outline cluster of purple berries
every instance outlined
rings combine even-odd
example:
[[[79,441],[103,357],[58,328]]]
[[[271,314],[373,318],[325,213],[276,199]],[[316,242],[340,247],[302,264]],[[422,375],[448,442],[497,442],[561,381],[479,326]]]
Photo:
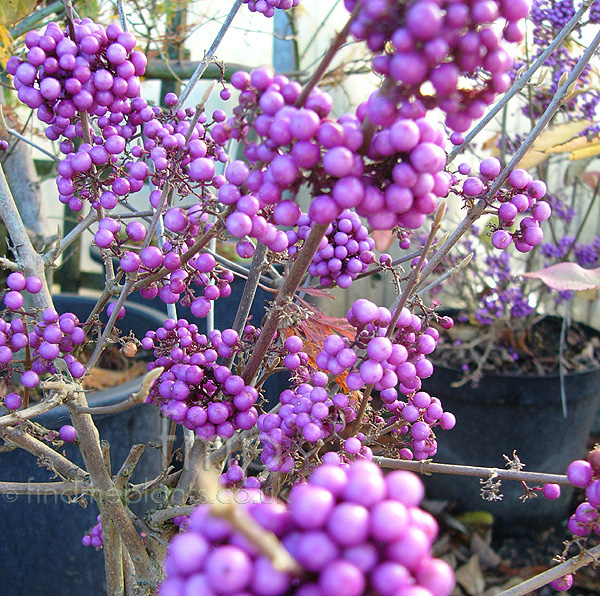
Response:
[[[103,544],[103,539],[101,517],[99,514],[97,517],[97,524],[91,529],[89,533],[83,536],[82,541],[83,546],[91,546],[97,549],[102,548]]]
[[[178,303],[184,306],[190,306],[191,311],[194,316],[200,318],[207,316],[212,307],[212,303],[221,297],[225,298],[231,295],[231,284],[235,277],[230,270],[217,266],[215,258],[207,253],[198,254],[183,265],[180,257],[181,251],[174,250],[170,242],[165,242],[161,250],[156,247],[148,247],[141,251],[140,258],[143,267],[147,268],[149,273],[163,265],[172,272],[158,281],[146,285],[141,291],[144,297],[150,299],[158,295],[162,301],[168,304]],[[197,297],[193,286],[202,287],[202,295]]]
[[[495,248],[502,250],[514,243],[515,248],[520,252],[527,253],[542,242],[544,234],[540,224],[548,219],[552,212],[550,204],[542,200],[546,195],[546,184],[540,180],[535,180],[525,169],[514,169],[508,177],[508,183],[512,188],[508,190],[502,188],[491,200],[498,200],[501,206],[497,207],[498,223],[492,237],[492,243]],[[501,163],[497,158],[491,157],[481,161],[479,169],[482,178],[475,176],[470,176],[462,182],[462,192],[465,197],[472,198],[484,196],[491,184],[499,176],[501,169]],[[459,172],[464,175],[470,174],[470,165],[460,163]],[[517,216],[527,212],[531,215],[525,215],[520,219],[518,230],[509,231],[515,224]]]
[[[432,214],[437,207],[438,198],[447,196],[452,182],[450,175],[444,171],[447,156],[444,148],[447,140],[446,133],[442,125],[426,117],[426,111],[414,105],[407,105],[398,110],[393,102],[376,90],[365,103],[358,107],[357,114],[364,127],[366,118],[377,127],[367,150],[367,157],[371,160],[365,164],[364,199],[357,207],[357,213],[366,218],[374,229],[390,229],[397,225],[409,229],[418,229],[423,223],[427,215]]]
[[[550,73],[543,85],[537,85],[532,91],[532,101],[523,106],[522,111],[529,118],[536,120],[547,108],[561,84],[562,77],[573,69],[578,60],[577,53],[573,51],[573,47],[588,31],[588,25],[598,22],[598,9],[595,2],[589,9],[587,22],[580,20],[567,39],[568,43],[562,44],[544,61]],[[574,0],[533,0],[530,18],[532,25],[532,48],[529,60],[536,60],[550,43],[574,15],[576,11]],[[600,102],[600,92],[593,86],[593,67],[588,63],[576,82],[573,93],[561,104],[560,110],[564,115],[573,118],[595,120],[597,107]],[[515,70],[521,68],[525,63],[515,63]]]
[[[21,374],[20,382],[24,387],[33,388],[39,384],[41,375],[47,372],[54,374],[56,370],[53,363],[56,358],[63,358],[73,378],[82,378],[86,368],[70,353],[85,341],[85,333],[75,315],[71,313],[60,314],[50,307],[40,313],[39,317],[24,312],[8,321],[0,318],[0,364],[8,370],[15,355],[23,349],[29,346],[30,352],[31,367]],[[18,311],[23,308],[24,300],[23,292],[38,293],[42,287],[42,282],[35,276],[25,277],[21,272],[12,272],[7,279],[8,292],[4,296],[4,302],[9,311]],[[19,409],[23,400],[15,393],[9,393],[5,398],[5,404],[8,409]]]
[[[199,333],[197,325],[188,323],[186,319],[167,319],[164,324],[155,331],[148,331],[142,342],[142,347],[149,350],[153,349],[156,360],[148,365],[149,370],[162,366],[164,370],[153,386],[147,398],[147,402],[159,404],[163,415],[195,432],[201,440],[212,441],[218,436],[224,439],[230,438],[237,429],[249,429],[256,423],[258,412],[254,405],[258,398],[258,391],[253,387],[245,384],[241,377],[232,373],[231,368],[217,364],[218,357],[229,358],[240,346],[238,333],[231,329],[211,331],[208,336]]]
[[[436,596],[449,596],[455,584],[454,573],[447,563],[432,556],[431,548],[439,530],[435,518],[418,507],[425,492],[421,481],[411,472],[395,471],[384,477],[376,464],[362,460],[345,466],[323,465],[316,468],[307,483],[295,485],[290,491],[288,504],[268,500],[259,491],[245,491],[243,508],[263,528],[274,533],[301,567],[302,573],[297,576],[276,569],[257,547],[222,519],[211,516],[209,506],[201,505],[192,512],[187,531],[178,534],[171,542],[165,562],[167,577],[159,591],[160,596],[182,596],[193,593],[214,596],[245,593],[249,596],[360,596],[367,593],[376,596],[407,596],[417,594]]]
[[[242,0],[247,5],[250,12],[258,12],[267,17],[273,17],[276,9],[288,10],[299,5],[301,0]]]
[[[86,175],[92,168],[112,164],[124,150],[128,140],[134,136],[141,121],[138,112],[147,105],[139,96],[141,86],[139,77],[144,74],[147,61],[143,53],[135,50],[136,40],[132,33],[124,32],[117,23],[109,25],[106,29],[87,18],[75,23],[75,39],[70,39],[67,33],[54,23],[50,23],[43,31],[31,31],[24,37],[28,50],[23,60],[13,56],[7,64],[7,72],[13,75],[19,99],[29,107],[37,110],[38,119],[47,124],[46,135],[51,141],[63,138],[59,149],[67,156],[58,166],[59,199],[77,212],[83,208],[82,199],[97,200]],[[137,170],[128,177],[117,171],[103,183],[110,191],[116,205],[117,197],[142,188],[143,179]],[[94,134],[92,144],[83,143],[75,150],[74,139],[84,137],[83,124],[78,117],[82,111],[96,118],[100,134]]]
[[[227,216],[226,223],[227,230],[233,237],[238,239],[237,253],[244,258],[251,257],[254,253],[254,246],[246,238],[251,237],[264,244],[274,252],[283,252],[288,246],[288,241],[283,231],[277,229],[267,209],[280,195],[267,198],[267,194],[262,194],[255,183],[259,177],[251,173],[247,164],[240,160],[233,160],[227,166],[224,173],[226,182],[219,187],[218,196],[220,202],[230,207],[233,211]],[[291,201],[285,202],[299,211],[298,207]],[[273,185],[272,190],[278,188]],[[259,175],[261,171],[255,170]],[[295,221],[288,224],[293,225]]]
[[[335,334],[327,337],[316,360],[317,366],[336,375],[349,371],[345,381],[351,391],[361,390],[368,384],[378,391],[387,411],[393,414],[388,423],[398,425],[393,434],[402,446],[399,455],[406,459],[424,459],[435,454],[438,447],[431,427],[439,425],[447,431],[455,426],[455,419],[452,414],[443,410],[440,400],[420,390],[421,380],[433,374],[433,366],[426,356],[435,350],[439,334],[435,328],[423,326],[422,319],[405,308],[401,312],[394,331],[388,338],[388,331],[392,316],[388,308],[380,307],[365,299],[358,299],[348,313],[348,322],[356,328],[356,336],[353,342]],[[406,402],[400,399],[398,390],[408,398]]]
[[[237,211],[228,217],[228,229],[236,238],[246,234],[256,237],[255,227],[265,228],[264,218],[247,210],[245,201],[241,211],[239,200],[248,198],[240,189],[241,185],[259,201],[255,206],[273,205],[272,219],[277,225],[294,226],[302,213],[294,200],[282,197],[287,190],[294,196],[303,184],[309,185],[313,198],[309,211],[310,220],[324,225],[332,222],[343,210],[354,208],[375,229],[390,229],[396,225],[417,229],[436,207],[438,197],[447,195],[452,180],[443,171],[446,161],[444,128],[424,118],[426,112],[410,106],[398,111],[393,103],[375,93],[367,103],[360,106],[357,115],[346,114],[334,121],[328,117],[331,109],[331,97],[317,88],[312,90],[302,108],[296,106],[301,90],[300,85],[261,67],[250,74],[239,72],[232,77],[232,85],[241,91],[233,116],[218,130],[218,125],[211,130],[214,137],[234,138],[245,142],[247,159],[255,166],[250,174],[246,168],[233,185],[220,188],[219,199],[229,205],[236,204]],[[367,114],[371,122],[386,127],[367,138],[362,130]],[[246,137],[251,123],[260,137],[258,142],[251,141]]]
[[[125,228],[126,239],[120,239],[122,223],[113,217],[104,217],[99,223],[98,230],[94,236],[95,243],[101,248],[109,249],[118,258],[122,270],[127,273],[140,273],[141,279],[154,274],[163,266],[169,271],[157,281],[147,283],[140,291],[144,298],[151,299],[157,296],[166,304],[178,303],[184,306],[190,306],[195,317],[202,318],[207,316],[214,301],[221,297],[228,297],[231,293],[231,286],[234,276],[232,272],[217,265],[216,259],[209,253],[201,253],[184,262],[183,255],[192,245],[200,229],[204,224],[207,216],[198,209],[193,207],[187,210],[179,207],[172,207],[165,213],[164,222],[165,228],[173,233],[171,239],[165,241],[161,247],[151,245],[139,251],[121,248],[126,241],[129,245],[142,242],[146,236],[146,229],[140,221],[131,221]],[[197,297],[193,287],[202,288],[202,295]]]
[[[409,4],[388,0],[367,0],[362,2],[357,16],[350,29],[353,36],[360,40],[366,40],[368,47],[374,52],[382,52],[373,59],[373,69],[393,83],[393,90],[387,95],[395,102],[418,102],[428,110],[438,107],[447,114],[446,123],[451,129],[462,132],[468,130],[474,120],[480,118],[498,93],[504,93],[512,83],[508,73],[513,64],[510,47],[503,40],[516,44],[524,39],[524,19],[528,14],[531,3],[527,0],[418,0]],[[344,4],[349,11],[355,10],[358,0],[345,0]],[[497,22],[506,22],[503,32],[498,33]]]
[[[346,209],[331,222],[322,242],[323,246],[316,253],[308,269],[308,273],[312,276],[319,279],[319,283],[326,288],[335,284],[341,288],[348,288],[359,274],[365,272],[375,259],[374,250],[375,242],[368,234],[368,230],[362,223],[360,217],[350,210]],[[290,243],[287,254],[294,255],[299,249],[300,241],[305,241],[311,231],[311,218],[306,214],[302,214],[298,221],[298,229],[286,232]]]
[[[215,110],[212,115],[212,122],[208,122],[206,113],[200,114],[192,129],[190,121],[195,112],[194,108],[176,109],[178,98],[175,93],[168,93],[165,98],[168,109],[156,108],[147,108],[141,112],[144,133],[147,138],[144,143],[144,151],[149,157],[154,169],[152,181],[160,189],[164,185],[165,175],[171,174],[173,178],[182,178],[174,183],[183,197],[193,192],[200,200],[209,201],[214,199],[206,190],[207,185],[218,186],[225,182],[221,175],[216,175],[215,162],[225,163],[229,160],[222,143],[210,135],[210,125],[223,122],[226,116],[224,110]],[[154,192],[151,198],[151,202],[156,209],[161,196],[160,190]],[[199,184],[195,187],[190,186],[190,180]],[[223,92],[221,97],[228,97]]]
[[[591,533],[600,534],[600,449],[596,448],[588,453],[588,461],[582,460],[575,460],[567,467],[567,478],[574,487],[585,488],[586,500],[579,504],[574,513],[568,520],[567,527],[572,534],[577,537],[588,537]],[[552,587],[559,591],[569,590],[573,584],[573,574],[568,574],[552,582]]]
[[[574,536],[587,536],[593,532],[600,535],[600,449],[594,449],[588,455],[588,461],[582,460],[576,460],[569,465],[567,471],[568,480],[574,486],[585,489],[586,501],[579,504],[575,512],[568,521],[568,528]]]
[[[229,460],[227,470],[219,476],[219,485],[224,488],[235,489],[239,489],[243,488],[250,489],[260,489],[261,483],[257,477],[252,476],[246,477],[246,472],[239,464],[238,460],[235,457]]]
[[[341,432],[347,424],[355,419],[356,413],[350,403],[349,397],[341,392],[330,398],[326,386],[328,382],[328,376],[321,371],[313,372],[311,382],[303,382],[293,389],[285,389],[280,396],[281,406],[277,412],[262,414],[258,417],[257,426],[260,432],[259,437],[263,446],[261,459],[269,471],[279,471],[283,473],[293,472],[295,458],[302,459],[303,445],[307,443],[312,446],[336,433]]]

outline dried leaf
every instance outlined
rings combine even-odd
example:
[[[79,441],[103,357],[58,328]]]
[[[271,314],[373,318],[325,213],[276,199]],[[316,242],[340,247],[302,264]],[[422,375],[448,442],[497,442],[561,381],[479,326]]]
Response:
[[[483,144],[482,148],[484,151],[488,151],[493,150],[497,147],[498,137],[499,139],[499,134],[495,134],[488,140]]]
[[[465,565],[456,570],[456,580],[465,591],[471,596],[477,596],[483,593],[485,589],[485,582],[481,568],[478,554],[474,554]]]
[[[471,537],[470,547],[472,552],[478,555],[481,565],[483,569],[495,569],[501,564],[502,559],[481,536],[478,532],[474,532]]]
[[[569,122],[550,127],[543,131],[536,140],[531,148],[525,155],[519,164],[519,168],[529,169],[542,163],[548,159],[552,149],[564,144],[575,137],[584,130],[594,123],[588,120],[575,120]]]
[[[316,306],[308,304],[298,297],[299,303],[310,313],[309,317],[300,321],[298,325],[280,328],[280,333],[286,338],[292,335],[298,335],[303,339],[304,345],[303,351],[307,353],[309,359],[307,364],[316,368],[316,357],[322,349],[324,340],[328,335],[337,334],[352,340],[355,334],[355,329],[348,323],[346,319],[328,316]],[[335,378],[344,391],[348,392],[346,381],[347,373],[345,372]],[[358,399],[358,392],[350,392],[350,397],[353,402]]]
[[[336,298],[328,291],[322,289],[309,287],[303,287],[299,288],[298,292],[302,294],[302,293],[321,298],[327,298],[333,300]]]
[[[597,289],[591,289],[589,290],[582,290],[577,293],[577,298],[589,302],[595,302],[598,298],[599,294]]]
[[[98,368],[93,368],[87,376],[83,380],[82,384],[84,389],[95,390],[111,388],[122,384],[125,382],[142,374],[147,370],[146,365],[142,362],[136,362],[132,367],[126,370],[113,370]]]
[[[590,141],[584,136],[579,136],[564,143],[549,148],[544,151],[547,153],[554,154],[558,154],[572,151],[578,149],[587,145]],[[594,137],[594,141],[598,141],[598,138]]]
[[[2,0],[0,3],[0,25],[9,26],[16,24],[25,17],[30,15],[41,1],[42,0]]]
[[[492,526],[494,521],[494,517],[491,513],[484,511],[468,511],[461,514],[458,518],[462,522],[468,525],[488,526]]]
[[[533,147],[537,150],[547,152],[554,147],[563,144],[572,139],[595,123],[589,120],[572,120],[572,121],[549,127],[543,131],[534,143]]]
[[[13,46],[12,39],[5,25],[0,25],[0,65],[4,68],[8,60],[13,54]]]
[[[549,287],[558,291],[574,291],[596,289],[600,289],[600,268],[587,270],[574,263],[560,263],[538,271],[522,274],[523,277],[539,279]]]

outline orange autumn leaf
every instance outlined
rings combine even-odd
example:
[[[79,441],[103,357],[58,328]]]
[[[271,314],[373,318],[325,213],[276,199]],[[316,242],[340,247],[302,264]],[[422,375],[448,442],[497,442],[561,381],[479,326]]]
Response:
[[[280,332],[285,339],[293,335],[300,337],[304,344],[303,350],[308,356],[308,364],[314,368],[318,368],[316,364],[316,358],[323,348],[323,342],[329,335],[336,334],[353,341],[355,335],[355,329],[343,318],[329,316],[313,305],[298,299],[304,308],[310,311],[310,316],[302,320],[296,325],[281,328]],[[337,376],[336,380],[344,393],[348,394],[353,404],[358,403],[359,392],[350,392],[346,383],[347,371]]]

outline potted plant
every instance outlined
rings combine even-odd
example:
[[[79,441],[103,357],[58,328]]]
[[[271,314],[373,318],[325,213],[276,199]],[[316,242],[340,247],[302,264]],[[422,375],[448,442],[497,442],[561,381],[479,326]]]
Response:
[[[32,483],[0,480],[4,494],[88,496],[100,514],[100,522],[82,542],[103,550],[107,594],[172,594],[345,595],[451,594],[455,581],[451,566],[431,555],[438,525],[420,506],[424,488],[416,476],[404,470],[383,475],[381,468],[423,465],[437,450],[436,434],[451,430],[457,421],[440,400],[422,390],[440,334],[435,325],[452,325],[418,294],[428,276],[481,215],[505,202],[505,183],[531,185],[527,174],[515,166],[552,117],[600,43],[600,35],[591,42],[507,167],[483,173],[489,182],[464,182],[463,192],[470,197],[467,215],[440,247],[433,248],[445,215],[445,201],[455,180],[447,165],[445,121],[456,143],[497,96],[511,89],[509,45],[524,39],[523,22],[529,7],[524,0],[460,3],[345,2],[345,21],[312,76],[300,84],[266,66],[233,73],[219,93],[232,109],[207,111],[206,98],[194,107],[184,103],[243,3],[236,0],[216,40],[181,94],[167,93],[162,107],[149,105],[139,91],[147,62],[125,20],[107,25],[78,18],[65,0],[65,19],[26,33],[23,51],[6,62],[20,101],[33,110],[60,151],[56,198],[80,217],[68,238],[42,255],[32,247],[0,170],[0,211],[12,241],[14,258],[1,261],[11,272],[3,295],[2,372],[25,387],[4,395],[0,432],[4,448],[28,450],[60,479]],[[153,355],[142,388],[124,407],[144,399],[144,407],[182,427],[184,442],[182,469],[165,468],[150,482],[130,481],[142,448],[132,445],[125,460],[111,467],[81,381],[101,358],[130,293],[138,291],[147,301],[157,296],[169,307],[162,323],[136,340]],[[53,310],[44,272],[78,235],[89,231],[101,253],[106,275],[105,290],[86,322]],[[350,37],[373,53],[373,70],[383,81],[354,111],[334,115],[332,97],[318,84]],[[347,291],[359,275],[390,271],[400,289],[390,309],[363,296],[354,301],[345,319],[333,318],[308,300],[335,285]],[[218,237],[233,238],[247,278],[231,327],[197,323],[231,294],[232,266],[217,259],[209,244]],[[30,420],[64,402],[72,422],[58,432],[62,441],[76,441],[83,463],[79,465],[37,434]],[[396,229],[404,252],[411,232],[425,229],[426,239],[418,253],[401,257],[411,265],[405,272],[386,254],[376,260],[371,232]],[[248,1],[246,9],[273,17],[295,7],[295,0]],[[108,318],[98,329],[89,359],[82,363],[77,349],[85,331],[105,309]],[[125,218],[113,209],[146,187],[150,190],[145,209]],[[247,318],[260,285],[271,289],[273,298],[262,321]],[[529,195],[536,231],[546,209],[540,184]],[[290,384],[273,399],[264,383],[284,368]],[[38,385],[44,394],[38,405],[27,403],[27,395]],[[545,477],[554,498],[561,476]],[[189,309],[193,319],[177,316],[179,305]],[[531,246],[540,231],[523,239]],[[133,507],[142,498],[142,513]]]

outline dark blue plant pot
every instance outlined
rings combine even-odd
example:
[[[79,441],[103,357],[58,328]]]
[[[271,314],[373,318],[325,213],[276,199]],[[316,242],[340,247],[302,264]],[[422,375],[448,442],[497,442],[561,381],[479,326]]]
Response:
[[[81,538],[96,523],[97,507],[89,497],[82,504],[68,503],[68,498],[60,495],[48,496],[22,496],[3,494],[0,498],[0,567],[2,571],[0,582],[0,595],[25,596],[50,593],[65,596],[101,596],[106,594],[103,552],[82,545]],[[161,442],[161,420],[156,409],[148,405],[141,405],[124,412],[94,417],[101,437],[109,442],[113,474],[117,471],[129,452],[131,446],[138,443]],[[25,482],[47,482],[60,479],[38,464],[34,456],[19,449],[0,454],[0,479],[4,481]],[[142,337],[147,330],[158,327],[164,320],[164,315],[144,305],[128,304],[126,317],[119,323],[119,327],[126,335],[130,330]],[[124,400],[141,386],[141,377],[117,387],[88,393],[89,406],[101,406],[114,404]],[[149,447],[143,455],[132,477],[132,482],[136,483],[155,478],[162,468],[162,458],[160,450]],[[94,299],[72,295],[62,295],[54,298],[55,307],[61,312],[73,312],[84,321],[95,303]],[[58,407],[34,420],[49,429],[57,429],[70,422],[67,407]],[[83,465],[78,449],[74,444],[66,444],[60,451],[79,465]],[[140,512],[153,506],[143,503],[137,506]]]
[[[563,416],[559,375],[543,376],[514,376],[495,374],[485,374],[476,388],[469,384],[456,388],[451,385],[464,377],[462,371],[435,364],[434,374],[423,382],[423,389],[440,399],[445,410],[452,412],[457,420],[455,428],[449,431],[435,429],[439,449],[433,461],[440,463],[490,467],[505,469],[504,455],[511,457],[514,450],[525,465],[524,471],[564,474],[570,462],[586,455],[586,446],[600,397],[600,370],[566,375],[565,385],[568,416]],[[563,486],[559,500],[549,501],[542,496],[522,502],[519,497],[525,493],[520,482],[501,481],[502,501],[485,501],[480,498],[480,480],[474,477],[434,474],[424,478],[428,498],[455,501],[462,511],[484,510],[493,514],[498,534],[520,534],[523,530],[561,522],[569,516],[572,488]]]

